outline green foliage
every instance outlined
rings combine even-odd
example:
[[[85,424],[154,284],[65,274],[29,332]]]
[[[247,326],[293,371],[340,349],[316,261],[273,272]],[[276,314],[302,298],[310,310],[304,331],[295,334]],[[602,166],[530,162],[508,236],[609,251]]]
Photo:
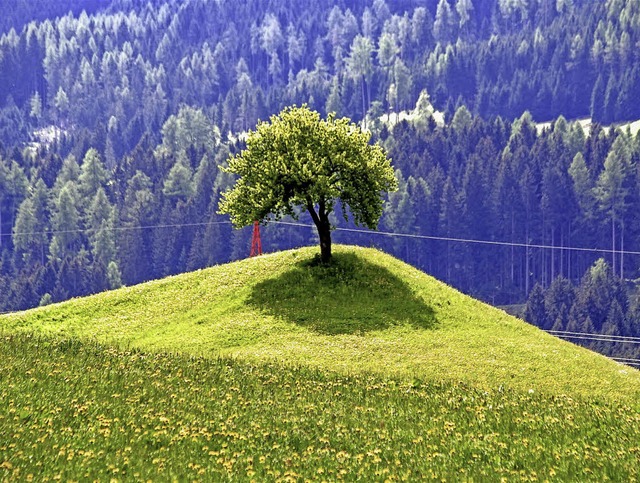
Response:
[[[30,116],[36,118],[38,121],[42,115],[42,101],[40,97],[39,93],[35,92],[30,100]]]
[[[618,261],[610,266],[625,278],[637,277],[638,258],[617,253],[638,250],[638,142],[629,140],[631,161],[620,190],[615,189],[616,163],[602,170],[617,134],[594,124],[587,140],[579,123],[559,120],[548,129],[534,123],[564,115],[568,119],[587,117],[593,99],[592,116],[596,123],[640,118],[640,57],[636,52],[639,18],[637,0],[594,2],[583,0],[440,0],[389,3],[382,0],[328,4],[320,2],[187,2],[99,1],[112,8],[97,10],[95,0],[63,0],[42,6],[37,16],[24,18],[26,0],[18,0],[0,22],[17,27],[0,37],[0,143],[3,147],[0,183],[1,294],[3,311],[36,304],[43,293],[78,295],[76,280],[51,256],[46,276],[35,274],[47,257],[52,235],[7,238],[13,232],[50,230],[60,189],[70,180],[76,184],[79,238],[65,254],[73,257],[82,247],[92,250],[86,260],[113,258],[113,246],[126,284],[246,255],[246,232],[236,232],[230,244],[228,228],[205,231],[179,227],[135,229],[140,226],[221,222],[215,214],[220,187],[229,187],[228,175],[219,176],[206,164],[190,179],[204,155],[215,158],[222,140],[234,154],[243,147],[244,133],[285,105],[307,103],[313,108],[358,120],[384,142],[405,179],[427,184],[429,195],[418,203],[410,189],[388,205],[407,217],[382,216],[382,229],[405,225],[413,235],[462,237],[534,245],[562,246],[545,254],[536,248],[502,249],[416,239],[399,241],[367,235],[341,234],[343,242],[375,243],[444,280],[494,303],[522,303],[536,280],[548,285],[560,272],[575,283],[599,254],[569,252],[568,247],[610,247]],[[73,154],[80,163],[90,147],[95,147],[108,170],[107,180],[82,187],[71,162],[60,169],[60,159]],[[104,218],[88,227],[87,214],[99,184],[114,207],[114,222],[98,235]],[[43,218],[29,217],[36,202],[22,202],[41,177],[50,203]],[[127,185],[137,171],[144,171],[152,185],[138,194],[147,201],[128,206]],[[288,232],[281,226],[269,249],[286,248],[308,241],[297,227]],[[399,122],[413,105],[421,105],[405,123],[369,124],[369,118],[387,112]],[[104,267],[73,268],[91,274],[93,291],[105,286]],[[440,112],[447,119],[463,104],[474,117],[442,126]],[[505,133],[525,109],[532,113],[506,146]],[[571,159],[580,153],[584,162],[569,172]],[[611,203],[616,192],[624,195],[623,203]],[[83,9],[86,15],[57,15]],[[420,91],[430,92],[428,103]]]
[[[247,140],[247,149],[230,159],[225,171],[240,176],[234,186],[222,195],[219,212],[229,214],[236,227],[248,226],[255,220],[266,221],[272,216],[277,220],[286,215],[297,218],[300,208],[308,210],[317,226],[321,239],[329,230],[328,215],[333,212],[337,201],[341,201],[344,218],[348,220],[347,205],[356,224],[376,228],[383,209],[382,193],[397,189],[397,183],[390,162],[381,146],[369,144],[370,134],[361,130],[345,118],[337,119],[331,114],[323,120],[318,113],[304,106],[286,108],[277,116],[272,117],[270,123],[260,123],[256,131],[250,133]]]
[[[67,113],[69,109],[69,99],[64,89],[60,86],[57,92],[53,101],[58,113],[60,117],[64,117]]]
[[[585,218],[590,219],[594,216],[596,200],[593,189],[593,183],[587,166],[585,162],[584,157],[580,151],[575,156],[569,168],[568,172],[572,179],[577,200],[580,208],[584,214]]]
[[[122,287],[121,273],[117,264],[115,261],[110,261],[107,267],[107,278],[110,289],[114,290]]]
[[[50,294],[49,293],[45,293],[42,297],[39,303],[39,306],[44,306],[48,305],[52,303],[52,298]]]
[[[203,149],[211,153],[220,140],[219,128],[213,126],[211,122],[201,109],[195,108],[188,106],[182,106],[176,115],[170,116],[162,126],[162,145],[156,150],[156,157],[167,156],[177,156],[181,154],[185,154],[190,147],[199,150]]]
[[[530,323],[538,327],[544,327],[548,326],[545,305],[545,297],[544,290],[540,284],[536,282],[530,294],[525,307],[524,318]]]
[[[604,163],[604,170],[599,177],[595,191],[595,195],[598,200],[601,209],[609,215],[614,221],[617,221],[617,217],[622,216],[627,205],[626,195],[627,197],[629,190],[627,185],[629,172],[631,169],[631,157],[628,145],[628,141],[624,135],[620,135],[616,139]]]
[[[54,209],[52,215],[52,229],[56,232],[52,239],[50,246],[50,254],[53,259],[60,260],[66,256],[71,254],[78,248],[79,238],[79,231],[78,195],[73,182],[69,182],[63,186],[57,198],[54,203]]]
[[[86,153],[83,159],[78,180],[80,193],[87,198],[89,204],[97,194],[99,189],[104,186],[108,178],[108,174],[101,159],[100,155],[95,148],[91,148]]]
[[[168,197],[176,197],[187,198],[192,195],[194,191],[194,187],[192,183],[193,174],[189,166],[185,163],[182,157],[171,169],[164,184],[163,191],[164,195]]]

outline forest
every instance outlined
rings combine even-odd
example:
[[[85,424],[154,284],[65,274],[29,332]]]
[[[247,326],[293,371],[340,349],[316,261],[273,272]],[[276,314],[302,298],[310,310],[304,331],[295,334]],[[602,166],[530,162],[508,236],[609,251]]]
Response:
[[[324,115],[331,112],[354,119],[388,150],[401,188],[388,196],[379,229],[386,235],[360,231],[336,218],[335,241],[378,246],[475,297],[497,305],[526,304],[526,319],[546,329],[640,337],[640,310],[635,287],[640,261],[640,140],[632,130],[616,127],[640,118],[640,3],[633,0],[318,0],[244,0],[236,3],[217,0],[61,0],[36,9],[37,3],[21,0],[0,19],[0,311],[19,310],[247,257],[251,230],[232,230],[227,218],[217,214],[220,194],[233,181],[219,167],[243,147],[244,134],[286,106],[306,104]],[[314,231],[301,225],[269,224],[262,231],[263,247],[272,251],[314,242]],[[609,346],[596,348],[609,353],[635,354],[633,349]]]

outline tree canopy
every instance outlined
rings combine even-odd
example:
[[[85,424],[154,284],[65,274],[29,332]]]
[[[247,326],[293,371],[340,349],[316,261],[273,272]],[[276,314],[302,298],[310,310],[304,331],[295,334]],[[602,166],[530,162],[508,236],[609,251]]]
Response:
[[[286,108],[278,115],[271,117],[270,122],[262,122],[248,136],[246,149],[230,159],[226,171],[240,176],[234,186],[224,193],[220,205],[220,212],[229,214],[236,227],[247,226],[256,220],[263,221],[288,215],[297,219],[301,209],[309,212],[318,230],[322,262],[328,262],[331,257],[331,224],[329,218],[339,199],[344,218],[348,221],[350,212],[355,223],[375,229],[383,211],[382,193],[397,190],[397,182],[391,164],[382,146],[369,144],[370,134],[361,130],[347,118],[338,119],[332,114],[322,120],[320,114],[304,106]]]

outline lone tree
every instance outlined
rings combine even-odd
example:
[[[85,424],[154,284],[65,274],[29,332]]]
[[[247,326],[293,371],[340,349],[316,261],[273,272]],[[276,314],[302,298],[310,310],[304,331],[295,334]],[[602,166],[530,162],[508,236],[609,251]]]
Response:
[[[297,220],[300,206],[309,212],[318,230],[322,262],[327,263],[331,257],[331,224],[329,219],[337,200],[341,201],[342,214],[347,221],[351,212],[355,224],[375,229],[383,210],[382,192],[397,190],[397,183],[391,164],[382,147],[369,144],[370,134],[362,131],[347,118],[337,119],[333,113],[326,119],[321,119],[319,114],[303,105],[302,107],[288,107],[268,122],[259,123],[256,131],[249,132],[246,149],[230,159],[225,171],[239,176],[235,185],[223,193],[219,208],[221,213],[229,214],[234,225],[238,228],[250,225],[255,221],[278,220],[287,214]]]

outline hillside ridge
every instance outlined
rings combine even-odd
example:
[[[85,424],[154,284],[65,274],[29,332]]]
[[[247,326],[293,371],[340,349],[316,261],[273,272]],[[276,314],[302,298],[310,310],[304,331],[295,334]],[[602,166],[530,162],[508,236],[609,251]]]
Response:
[[[640,371],[621,365],[599,355],[553,337],[516,318],[461,293],[393,257],[374,249],[337,245],[334,263],[328,267],[316,263],[316,248],[301,248],[244,260],[1,317],[0,330],[5,333],[26,332],[95,340],[119,346],[211,357],[228,356],[253,361],[276,361],[349,373],[368,372],[416,379],[460,382],[483,388],[511,387],[518,390],[577,396],[600,397],[633,401],[640,395]]]

